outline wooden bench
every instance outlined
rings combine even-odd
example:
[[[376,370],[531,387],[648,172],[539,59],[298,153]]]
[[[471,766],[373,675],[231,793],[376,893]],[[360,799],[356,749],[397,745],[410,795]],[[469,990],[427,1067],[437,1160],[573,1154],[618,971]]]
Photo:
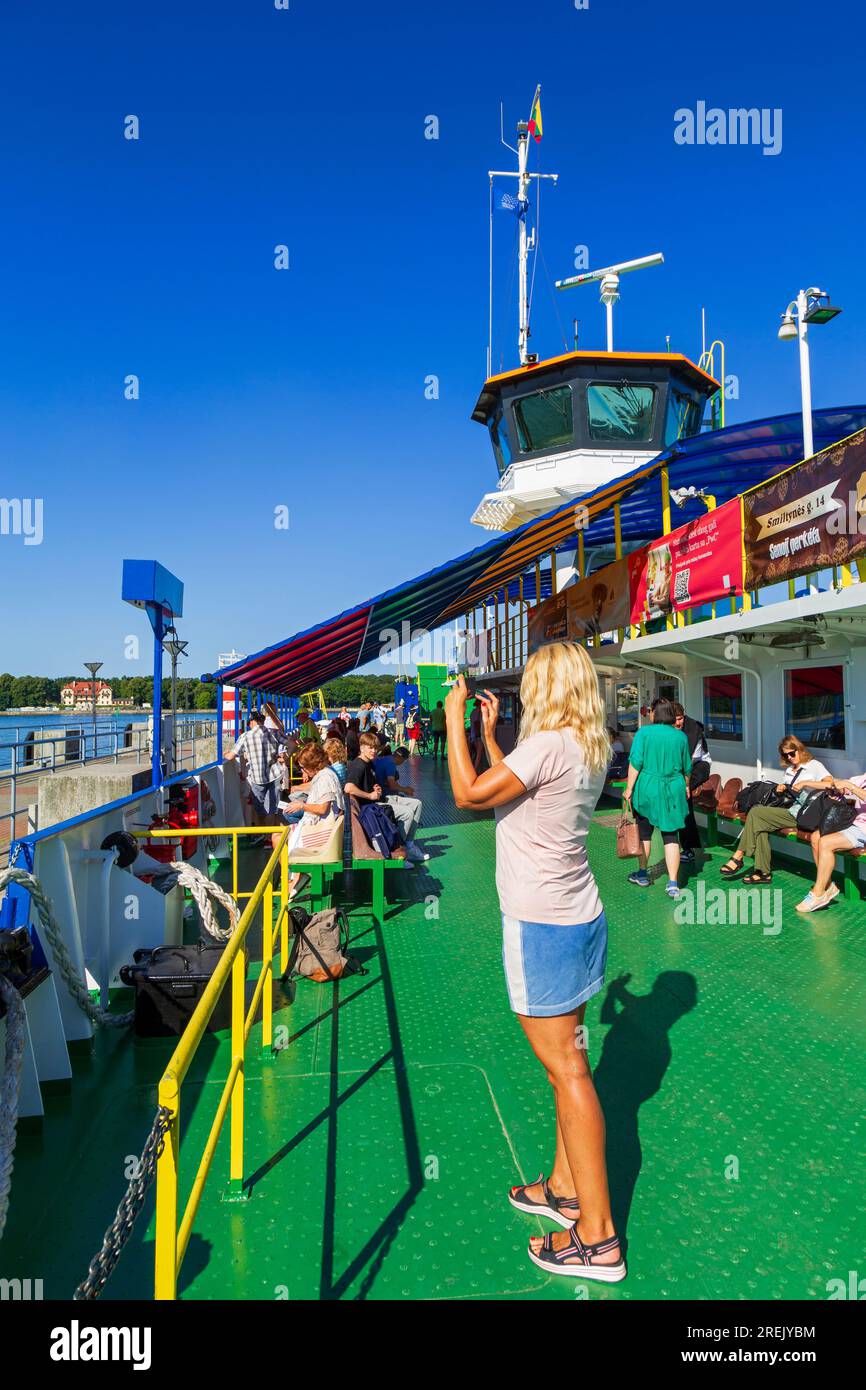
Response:
[[[354,797],[346,796],[350,809],[351,842],[350,851],[350,865],[353,870],[366,870],[371,873],[372,885],[371,896],[372,914],[377,926],[381,928],[384,922],[385,906],[385,868],[405,868],[405,851],[401,852],[398,857],[386,858],[371,845],[361,824],[358,803]]]
[[[709,798],[703,802],[696,801],[696,809],[702,810],[707,815],[707,846],[719,845],[718,826],[719,819],[744,825],[747,814],[736,809],[736,796],[742,788],[742,779],[732,777],[717,794],[714,806],[710,804]],[[860,901],[863,896],[858,860],[863,857],[865,850],[853,849],[839,852],[842,862],[843,880],[842,889],[846,899]],[[784,839],[810,844],[811,833],[798,829],[792,818],[791,829],[784,828],[770,832]],[[702,794],[707,783],[696,792]]]

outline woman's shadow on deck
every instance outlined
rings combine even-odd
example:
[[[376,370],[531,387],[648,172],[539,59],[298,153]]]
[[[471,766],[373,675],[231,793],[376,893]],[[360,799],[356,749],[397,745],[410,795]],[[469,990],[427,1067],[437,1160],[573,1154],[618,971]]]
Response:
[[[600,1023],[610,1025],[603,1044],[600,1060],[594,1071],[594,1081],[605,1116],[607,1132],[607,1159],[614,1225],[621,1239],[626,1241],[629,1212],[642,1161],[638,1118],[640,1107],[658,1092],[672,1056],[669,1034],[674,1024],[698,1003],[697,980],[687,972],[667,971],[660,973],[647,995],[635,995],[626,988],[632,976],[624,974],[609,985],[600,1013]]]

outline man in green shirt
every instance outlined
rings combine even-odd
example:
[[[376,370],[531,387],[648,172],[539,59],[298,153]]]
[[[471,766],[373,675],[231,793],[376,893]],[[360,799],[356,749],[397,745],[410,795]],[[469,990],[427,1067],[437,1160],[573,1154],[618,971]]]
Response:
[[[313,720],[309,710],[301,709],[298,716],[297,738],[301,744],[310,743],[321,743],[321,734],[316,724]]]

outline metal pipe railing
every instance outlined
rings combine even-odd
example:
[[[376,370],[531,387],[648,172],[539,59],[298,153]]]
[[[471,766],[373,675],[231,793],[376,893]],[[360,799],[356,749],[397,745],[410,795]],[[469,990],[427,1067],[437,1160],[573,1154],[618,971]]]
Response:
[[[177,1292],[177,1280],[226,1116],[230,1123],[229,1197],[243,1199],[245,1049],[258,1007],[262,1001],[262,1049],[271,1049],[273,1038],[273,953],[279,935],[281,972],[288,966],[289,858],[288,843],[291,827],[285,827],[248,899],[247,904],[158,1084],[158,1101],[169,1117],[164,1145],[156,1167],[155,1299],[175,1300]],[[231,980],[231,1063],[183,1213],[178,1223],[179,1202],[180,1116],[182,1086],[229,976]],[[246,974],[245,941],[260,904],[262,908],[262,967],[249,1008],[244,1010]],[[233,849],[233,884],[238,880],[236,867],[238,835],[261,835],[261,827],[209,827],[195,830],[149,831],[149,835],[225,835],[231,837]],[[273,874],[280,867],[280,910],[275,924]]]

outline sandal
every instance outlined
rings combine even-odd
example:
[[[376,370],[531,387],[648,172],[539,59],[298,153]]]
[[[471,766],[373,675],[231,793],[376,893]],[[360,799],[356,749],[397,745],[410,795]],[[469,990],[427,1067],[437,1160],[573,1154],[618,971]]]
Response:
[[[616,1235],[592,1245],[584,1245],[579,1236],[575,1224],[571,1228],[569,1242],[560,1249],[553,1249],[551,1232],[545,1236],[537,1255],[530,1245],[528,1252],[530,1260],[536,1265],[550,1273],[585,1279],[594,1279],[602,1282],[613,1283],[623,1280],[626,1276],[626,1265],[624,1259],[608,1264],[596,1262],[598,1256],[609,1252],[620,1245]]]
[[[514,1186],[509,1191],[509,1202],[517,1210],[531,1214],[542,1216],[557,1223],[562,1229],[568,1229],[579,1216],[580,1211],[578,1198],[558,1198],[551,1191],[548,1181],[542,1173],[533,1183]],[[539,1202],[527,1196],[527,1188],[540,1183],[545,1201]],[[569,1211],[569,1215],[563,1215],[564,1210]]]
[[[745,866],[742,860],[737,860],[732,856],[720,869],[720,876],[727,878],[733,878],[744,870]]]
[[[743,877],[742,882],[745,885],[765,885],[772,882],[772,874],[754,870]]]

